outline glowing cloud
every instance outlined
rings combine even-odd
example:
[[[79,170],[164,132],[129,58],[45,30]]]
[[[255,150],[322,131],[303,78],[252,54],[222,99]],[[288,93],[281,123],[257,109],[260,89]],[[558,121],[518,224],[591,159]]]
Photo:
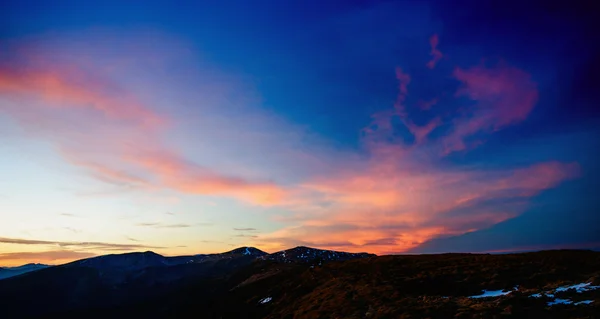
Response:
[[[464,85],[457,91],[457,96],[466,96],[477,103],[468,116],[457,118],[454,123],[454,130],[444,141],[446,153],[467,149],[464,139],[479,132],[485,131],[489,132],[496,131],[508,125],[524,120],[538,101],[538,93],[536,85],[531,79],[530,75],[519,69],[502,64],[493,68],[487,68],[479,66],[468,69],[455,68],[454,77]]]
[[[467,69],[456,68],[454,77],[462,84],[455,97],[466,96],[469,100],[460,105],[463,112],[446,123],[435,115],[425,126],[415,125],[411,118],[412,113],[429,109],[424,107],[409,108],[406,102],[412,77],[399,68],[396,71],[399,92],[393,110],[380,111],[372,117],[372,123],[362,131],[363,144],[368,155],[362,163],[331,175],[318,177],[302,185],[308,202],[318,203],[318,208],[303,209],[296,206],[297,214],[289,220],[295,224],[273,233],[260,235],[252,242],[266,249],[275,249],[296,245],[311,245],[325,248],[384,253],[407,251],[433,238],[460,234],[488,227],[519,215],[526,209],[529,198],[579,175],[578,163],[544,162],[513,169],[495,169],[450,167],[442,161],[451,152],[466,149],[464,139],[476,133],[492,133],[507,126],[524,120],[535,105],[538,95],[536,85],[528,74],[516,68],[501,64],[490,69],[480,66]],[[397,118],[414,137],[414,143],[406,143],[391,123]],[[428,134],[441,125],[450,126],[449,134],[427,140]],[[432,47],[437,46],[437,37],[432,39]]]

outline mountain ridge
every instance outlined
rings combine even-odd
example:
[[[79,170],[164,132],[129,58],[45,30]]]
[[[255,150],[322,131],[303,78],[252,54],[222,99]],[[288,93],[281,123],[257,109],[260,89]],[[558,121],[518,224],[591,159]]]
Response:
[[[144,251],[102,255],[79,259],[67,263],[55,265],[49,265],[38,263],[28,263],[23,265],[11,267],[0,267],[0,270],[16,270],[18,269],[38,266],[43,268],[67,265],[83,265],[88,263],[102,261],[114,258],[122,258],[131,257],[131,259],[137,258],[148,259],[160,265],[162,259],[165,264],[172,265],[184,262],[182,260],[188,260],[188,262],[198,262],[204,259],[217,256],[226,256],[234,254],[250,255],[260,257],[266,256],[289,255],[294,255],[298,251],[308,251],[307,255],[333,254],[337,254],[341,256],[377,256],[374,254],[364,252],[358,253],[352,253],[341,251],[329,250],[303,246],[298,246],[272,253],[268,253],[252,246],[242,246],[231,250],[220,253],[214,253],[187,255],[177,255],[173,256],[163,255],[150,250]]]
[[[29,263],[20,266],[10,267],[0,267],[0,280],[9,278],[25,274],[31,272],[41,270],[52,266],[38,263]]]

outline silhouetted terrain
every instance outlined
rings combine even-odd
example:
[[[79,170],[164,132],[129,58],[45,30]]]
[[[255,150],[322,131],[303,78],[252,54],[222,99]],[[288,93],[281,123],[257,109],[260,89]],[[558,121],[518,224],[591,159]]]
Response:
[[[24,265],[17,267],[0,267],[0,280],[16,276],[30,272],[42,269],[49,267],[48,265],[31,263],[29,264]]]
[[[218,318],[520,318],[600,318],[600,252],[570,250],[500,255],[478,254],[457,254],[390,256],[379,256],[326,251],[300,247],[268,255],[256,249],[246,247],[222,254],[175,257],[164,257],[151,252],[102,256],[42,270],[0,281],[0,306],[6,318],[41,317],[80,318],[171,318],[176,317]]]

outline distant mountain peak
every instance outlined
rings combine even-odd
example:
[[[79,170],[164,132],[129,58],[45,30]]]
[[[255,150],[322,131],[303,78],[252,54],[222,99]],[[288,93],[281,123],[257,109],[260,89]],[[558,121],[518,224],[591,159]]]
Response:
[[[288,263],[293,262],[309,263],[316,261],[322,262],[333,261],[340,261],[361,258],[374,257],[374,254],[362,253],[352,253],[337,251],[320,249],[304,246],[298,246],[293,248],[281,251],[261,257],[261,259]]]
[[[81,266],[99,269],[109,268],[118,269],[127,269],[132,270],[137,269],[141,269],[149,267],[164,266],[167,262],[165,257],[152,251],[147,251],[143,252],[134,252],[119,254],[112,254],[94,257],[76,261],[66,265],[71,266]]]
[[[30,263],[22,265],[11,267],[0,267],[0,269],[11,270],[27,269],[34,268],[45,268],[50,266],[48,265],[47,265],[39,263]]]
[[[267,255],[267,253],[261,250],[254,247],[250,247],[244,246],[245,247],[240,247],[235,249],[225,253],[228,254],[239,254],[251,256],[258,256],[256,257]]]

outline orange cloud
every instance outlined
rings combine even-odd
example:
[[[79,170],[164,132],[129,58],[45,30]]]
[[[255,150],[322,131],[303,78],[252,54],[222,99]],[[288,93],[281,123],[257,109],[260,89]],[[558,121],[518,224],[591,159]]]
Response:
[[[303,186],[319,194],[318,198],[326,205],[321,211],[305,214],[297,226],[289,227],[274,233],[259,236],[253,243],[266,249],[295,244],[304,244],[333,249],[342,249],[350,251],[368,251],[378,253],[409,250],[428,240],[444,235],[456,235],[490,226],[518,215],[526,208],[526,200],[542,191],[556,186],[561,182],[578,176],[578,165],[574,163],[547,162],[516,170],[496,171],[443,171],[430,166],[416,163],[405,165],[401,162],[390,165],[386,158],[373,158],[363,171],[345,173],[339,176],[318,180]],[[498,207],[494,200],[512,201],[511,205]]]
[[[407,251],[429,240],[442,236],[452,236],[485,228],[517,216],[526,210],[529,198],[579,175],[579,164],[550,161],[514,169],[480,169],[452,168],[444,165],[437,150],[446,148],[447,152],[465,149],[464,138],[479,132],[492,133],[497,130],[525,119],[537,101],[537,88],[526,72],[502,64],[493,68],[477,67],[465,70],[457,69],[453,75],[463,84],[457,95],[466,96],[475,102],[468,116],[462,116],[446,124],[452,124],[449,135],[431,139],[426,138],[434,129],[443,124],[439,117],[435,117],[423,126],[416,125],[411,119],[407,101],[411,77],[400,68],[396,70],[399,93],[393,109],[379,112],[373,116],[371,124],[363,130],[363,143],[367,156],[361,164],[345,168],[342,162],[337,173],[315,178],[303,184],[305,202],[313,203],[309,210],[301,206],[293,208],[298,213],[286,222],[295,224],[269,234],[262,234],[249,242],[268,250],[278,249],[295,245],[304,245],[351,251],[366,251],[380,253]],[[415,138],[415,143],[406,143],[396,136],[392,122],[394,118],[398,118]]]
[[[5,266],[18,266],[30,263],[40,263],[54,265],[61,264],[75,260],[97,256],[93,253],[83,252],[78,252],[66,250],[55,250],[53,251],[30,252],[0,253],[0,263]]]

